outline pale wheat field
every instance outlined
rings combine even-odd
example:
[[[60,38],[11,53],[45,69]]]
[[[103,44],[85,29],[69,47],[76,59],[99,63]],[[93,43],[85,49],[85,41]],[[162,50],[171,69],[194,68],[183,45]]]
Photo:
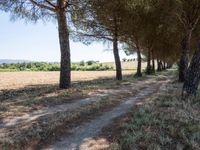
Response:
[[[58,84],[59,80],[59,72],[0,72],[0,89],[12,89],[21,88],[26,86],[52,84]],[[114,77],[115,75],[115,71],[72,71],[72,81],[81,81],[92,80],[101,78]],[[123,75],[130,75],[134,73],[133,69],[128,71],[123,71]]]

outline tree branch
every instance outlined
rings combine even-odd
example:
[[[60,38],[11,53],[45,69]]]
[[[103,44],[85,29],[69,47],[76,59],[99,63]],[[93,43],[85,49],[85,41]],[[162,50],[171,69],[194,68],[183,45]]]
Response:
[[[55,12],[56,11],[55,8],[50,7],[46,5],[36,2],[38,1],[33,0],[29,0],[30,2],[39,7],[44,9],[48,9],[47,10]]]
[[[45,0],[45,2],[46,2],[51,6],[54,8],[56,8],[56,5],[55,5],[48,0]]]
[[[105,39],[111,41],[113,41],[113,39],[108,36],[104,35],[97,35],[91,34],[81,33],[77,33],[81,35],[81,36],[92,37],[99,39]]]

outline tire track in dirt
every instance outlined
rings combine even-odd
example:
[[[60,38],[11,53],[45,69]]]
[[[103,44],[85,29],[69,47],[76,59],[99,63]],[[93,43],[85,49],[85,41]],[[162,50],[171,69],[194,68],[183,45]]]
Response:
[[[145,85],[145,81],[144,83],[137,82],[139,83],[136,83],[120,87],[120,89],[108,89],[100,91],[100,93],[99,93],[94,96],[82,99],[76,100],[75,102],[58,105],[57,105],[53,107],[48,107],[41,109],[43,110],[38,110],[28,113],[25,114],[21,116],[16,116],[12,118],[4,118],[0,120],[0,129],[13,128],[14,128],[17,126],[22,126],[28,123],[36,120],[42,117],[43,117],[54,114],[60,112],[70,111],[76,109],[77,109],[82,106],[96,102],[100,101],[103,98],[117,94],[124,93],[136,88],[138,88],[138,89],[144,86]]]
[[[114,119],[120,116],[129,112],[134,105],[135,104],[142,99],[146,98],[152,94],[155,93],[162,83],[163,82],[156,82],[158,83],[153,83],[135,95],[129,98],[116,107],[114,108],[110,111],[103,113],[102,115],[91,121],[83,124],[77,127],[72,129],[72,134],[71,136],[67,136],[59,141],[54,143],[48,147],[43,149],[44,150],[90,150],[91,145],[90,144],[90,140],[94,137],[98,135],[98,134],[102,129],[103,128],[111,123],[113,119]]]

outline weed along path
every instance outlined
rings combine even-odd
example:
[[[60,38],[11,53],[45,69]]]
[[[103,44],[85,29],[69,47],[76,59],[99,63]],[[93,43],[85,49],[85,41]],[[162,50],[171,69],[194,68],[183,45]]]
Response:
[[[160,80],[159,82],[150,84],[145,88],[133,96],[127,99],[123,102],[109,111],[108,112],[104,112],[102,115],[91,121],[83,124],[79,126],[72,129],[72,135],[61,139],[57,142],[42,150],[88,150],[93,149],[97,150],[99,148],[92,148],[90,141],[91,141],[93,137],[97,136],[98,134],[102,129],[104,127],[112,122],[112,120],[130,111],[133,106],[139,101],[145,98],[146,98],[157,91],[162,82]],[[101,145],[102,149],[103,145]]]

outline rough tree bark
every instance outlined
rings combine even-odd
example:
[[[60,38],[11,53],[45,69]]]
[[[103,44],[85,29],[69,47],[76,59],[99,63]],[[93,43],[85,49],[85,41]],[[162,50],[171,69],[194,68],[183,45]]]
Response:
[[[138,77],[142,77],[142,73],[141,70],[142,66],[142,62],[141,53],[139,49],[137,49],[137,60],[138,58],[137,71],[136,76]]]
[[[114,16],[114,27],[113,42],[113,50],[115,63],[116,69],[116,79],[118,80],[122,80],[122,74],[121,63],[119,54],[118,43],[118,34],[117,19],[115,15]]]
[[[153,48],[151,52],[152,54],[152,72],[155,73],[155,60]]]
[[[60,65],[61,63],[60,78],[60,83],[59,87],[65,89],[70,87],[71,81],[71,69],[70,52],[69,34],[67,23],[67,20],[65,11],[64,6],[64,1],[60,0],[58,0],[58,5],[59,9],[57,11],[57,20],[58,24],[59,38],[60,46],[61,56],[61,60]]]
[[[181,56],[179,64],[179,82],[184,82],[185,80],[186,73],[188,68],[189,58],[190,47],[190,43],[192,31],[188,31],[187,35],[184,37],[181,43],[181,48],[182,46],[181,52]]]
[[[114,37],[113,42],[113,50],[115,62],[116,70],[116,79],[118,80],[122,80],[122,76],[121,63],[119,55],[118,45],[118,41],[117,37]]]
[[[196,93],[198,88],[200,77],[200,39],[198,42],[198,47],[194,54],[189,67],[186,73],[185,79],[183,87],[183,96],[196,95]]]
[[[151,74],[151,51],[149,47],[148,49],[148,53],[147,56],[148,54],[147,59],[147,65],[146,74],[149,74],[147,75]]]
[[[163,69],[166,70],[166,62],[164,58],[163,65]]]
[[[162,62],[161,61],[157,59],[157,71],[159,71],[157,72],[162,71]]]
[[[164,65],[163,61],[160,61],[161,66],[161,70],[164,70]]]

